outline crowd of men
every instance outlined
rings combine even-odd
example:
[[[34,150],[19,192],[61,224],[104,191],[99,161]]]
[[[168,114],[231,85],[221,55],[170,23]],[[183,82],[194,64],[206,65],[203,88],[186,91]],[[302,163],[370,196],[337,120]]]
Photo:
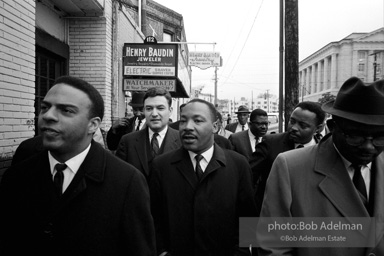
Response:
[[[173,110],[171,94],[163,88],[153,88],[132,94],[131,106],[134,114],[133,118],[121,117],[113,123],[106,136],[106,147],[94,140],[104,115],[104,102],[99,92],[87,82],[78,78],[66,76],[57,79],[42,102],[38,123],[40,135],[22,142],[16,151],[12,165],[3,175],[0,185],[0,255],[141,255],[179,256],[200,255],[365,255],[384,255],[384,189],[382,185],[384,180],[384,79],[367,85],[354,76],[342,84],[335,100],[322,104],[308,101],[300,102],[292,111],[285,133],[268,134],[268,114],[262,109],[249,110],[246,106],[240,106],[236,112],[238,121],[224,125],[222,116],[211,103],[200,99],[193,99],[180,106],[180,120],[169,122]],[[376,237],[374,245],[354,248],[339,246],[317,247],[275,247],[264,244],[239,246],[239,221],[240,217],[376,217]]]

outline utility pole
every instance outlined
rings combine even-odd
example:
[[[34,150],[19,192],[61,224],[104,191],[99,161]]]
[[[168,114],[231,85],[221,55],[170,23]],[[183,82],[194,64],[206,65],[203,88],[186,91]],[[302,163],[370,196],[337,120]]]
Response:
[[[384,52],[384,51],[376,51],[373,53],[369,55],[373,55],[374,56],[373,69],[373,82],[375,82],[377,78],[377,54]]]
[[[217,75],[217,69],[219,68],[215,67],[215,83],[214,92],[215,96],[214,100],[214,104],[217,109],[218,106],[218,102],[217,104],[218,99],[217,92],[217,84],[218,80]]]
[[[285,104],[285,128],[287,129],[289,118],[294,108],[299,102],[299,81],[298,52],[298,0],[285,0],[285,31],[284,35],[285,41]]]
[[[280,20],[279,25],[280,23],[279,36],[279,120],[284,120],[283,118],[284,108],[283,109],[284,103],[283,91],[284,89],[284,80],[283,82],[284,74],[283,66],[284,60],[284,9],[284,0],[280,0]],[[283,123],[284,122],[280,121],[278,125],[278,131],[281,132],[283,131],[282,126],[283,128]]]

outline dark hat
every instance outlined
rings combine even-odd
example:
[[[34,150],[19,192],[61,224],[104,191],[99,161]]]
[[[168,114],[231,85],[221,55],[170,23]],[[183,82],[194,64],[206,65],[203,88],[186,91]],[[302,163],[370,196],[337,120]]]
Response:
[[[239,107],[237,112],[235,112],[236,114],[241,113],[251,113],[248,108],[244,105],[243,105],[239,106]]]
[[[143,107],[144,105],[144,98],[145,92],[132,92],[132,99],[130,103],[129,104],[130,106],[135,107]]]
[[[335,99],[323,104],[321,109],[330,114],[354,121],[371,125],[384,125],[384,80],[381,80],[368,84],[363,83],[358,77],[352,77],[345,82],[341,87]]]

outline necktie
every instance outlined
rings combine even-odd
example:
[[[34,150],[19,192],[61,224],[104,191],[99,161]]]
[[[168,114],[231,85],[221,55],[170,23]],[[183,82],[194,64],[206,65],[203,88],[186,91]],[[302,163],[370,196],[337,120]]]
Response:
[[[54,177],[54,184],[56,192],[59,196],[62,195],[63,185],[64,178],[64,174],[63,172],[67,167],[67,165],[62,163],[59,163],[55,165],[56,173]]]
[[[301,144],[299,144],[299,146],[298,144],[296,148],[301,148],[305,147]]]
[[[152,138],[151,141],[152,153],[152,157],[154,157],[158,155],[159,151],[159,144],[157,139],[158,138],[156,137],[160,135],[158,133],[154,133]]]
[[[361,166],[355,165],[353,163],[352,167],[354,168],[353,182],[356,188],[364,198],[365,200],[366,202],[367,200],[367,193],[365,183],[361,173]]]
[[[245,128],[243,124],[242,126],[242,130],[243,132]]]
[[[256,150],[258,142],[259,142],[259,137],[258,139],[255,135],[255,150]]]
[[[316,133],[315,136],[317,140],[318,143],[323,137],[324,136],[320,133]]]
[[[200,155],[196,155],[195,157],[196,161],[196,175],[198,179],[198,181],[200,181],[203,175],[203,171],[200,165],[200,162],[203,158],[203,156],[199,154]]]
[[[137,126],[136,129],[136,131],[139,131],[140,130],[140,126],[142,121],[140,118]]]

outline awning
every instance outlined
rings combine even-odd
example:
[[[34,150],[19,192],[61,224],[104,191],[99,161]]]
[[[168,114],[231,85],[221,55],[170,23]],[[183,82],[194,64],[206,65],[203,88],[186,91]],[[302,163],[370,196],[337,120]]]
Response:
[[[59,0],[51,0],[54,4],[57,7],[66,13],[70,17],[98,17],[103,15],[104,9],[104,4],[103,0],[65,0],[67,1]]]
[[[189,96],[185,89],[185,88],[182,82],[179,78],[177,78],[176,89],[176,91],[174,92],[170,92],[170,93],[173,98],[189,98]]]

